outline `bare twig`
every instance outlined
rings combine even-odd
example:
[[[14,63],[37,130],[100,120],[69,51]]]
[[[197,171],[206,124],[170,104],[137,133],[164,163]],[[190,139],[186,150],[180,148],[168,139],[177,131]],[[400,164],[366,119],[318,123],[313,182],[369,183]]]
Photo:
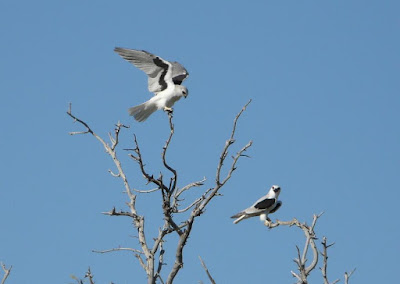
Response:
[[[209,271],[206,265],[200,256],[199,257],[201,264],[205,271],[209,279],[212,284],[216,284],[215,280],[214,280]]]
[[[178,176],[177,175],[177,171],[174,169],[167,163],[166,158],[166,154],[170,143],[174,133],[174,125],[172,121],[173,115],[172,117],[172,113],[168,113],[170,129],[170,134],[163,148],[162,156],[162,160],[165,167],[166,168],[173,174],[173,177],[171,179],[172,184],[170,185],[169,190],[169,196],[176,188],[177,180]]]
[[[327,276],[327,270],[328,260],[327,249],[335,244],[333,243],[328,245],[327,243],[327,239],[324,235],[322,242],[321,243],[323,247],[323,251],[321,252],[320,252],[323,257],[323,266],[319,269],[321,270],[324,282],[324,284],[334,284],[340,281],[338,280],[340,279],[335,280],[334,282],[330,283]]]
[[[131,248],[127,248],[119,247],[118,248],[114,248],[106,250],[93,250],[91,251],[95,253],[99,253],[101,254],[113,252],[118,251],[128,251],[139,254],[145,254],[141,251],[136,249]]]
[[[88,270],[85,275],[85,278],[88,278],[90,283],[90,284],[94,284],[96,282],[94,282],[92,273],[90,269],[90,268],[89,266]]]
[[[163,241],[161,241],[159,247],[159,258],[158,267],[155,275],[155,279],[157,279],[158,278],[163,284],[164,282],[161,277],[161,270],[163,265],[165,265],[163,261],[164,257],[165,249],[164,251],[163,245]]]
[[[183,213],[187,211],[201,202],[204,199],[201,197],[199,198],[198,198],[185,208],[183,209],[179,209],[181,210],[174,209],[174,213]]]
[[[139,217],[138,216],[130,212],[126,212],[121,210],[121,211],[118,212],[114,207],[113,209],[107,212],[102,212],[102,214],[112,216],[127,216],[135,219]]]
[[[234,137],[236,130],[237,122],[241,115],[246,109],[247,107],[251,102],[251,100],[250,99],[236,116],[233,123],[233,126],[230,138],[226,141],[225,146],[220,156],[219,163],[217,167],[216,180],[216,184],[219,185],[225,183],[220,181],[221,170],[224,162],[228,153],[228,150],[230,146],[231,145],[235,142]],[[230,177],[231,172],[233,172],[234,168],[234,164],[231,168],[230,174],[226,177],[224,181],[226,182]],[[246,148],[250,147],[252,142],[250,140],[249,144],[251,144]]]
[[[12,266],[11,266],[7,269],[4,263],[1,263],[1,266],[4,272],[3,278],[2,279],[1,284],[3,284],[7,281],[6,280],[9,276],[12,269]]]
[[[161,190],[159,189],[161,188],[156,188],[148,190],[140,190],[132,188],[133,191],[140,193],[151,193],[157,191]]]
[[[142,258],[140,254],[135,254],[135,256],[138,260],[142,268],[146,271],[147,271],[147,267]]]
[[[184,192],[188,190],[193,187],[199,187],[203,185],[206,180],[205,176],[202,180],[191,183],[181,188],[177,191],[176,191],[175,195],[175,199],[176,199]]]
[[[345,284],[348,284],[348,281],[349,279],[356,270],[356,268],[353,269],[353,270],[348,273],[349,272],[345,272],[344,277]]]

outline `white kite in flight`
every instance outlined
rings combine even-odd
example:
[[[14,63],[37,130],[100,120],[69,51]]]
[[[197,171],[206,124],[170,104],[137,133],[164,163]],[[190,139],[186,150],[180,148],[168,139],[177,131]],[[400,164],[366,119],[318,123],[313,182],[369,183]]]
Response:
[[[182,96],[186,98],[188,95],[188,89],[180,84],[190,75],[182,65],[177,62],[168,62],[160,57],[145,51],[142,51],[117,47],[113,50],[118,53],[121,57],[128,61],[144,72],[148,75],[148,89],[156,95],[144,103],[134,107],[129,108],[128,113],[140,122],[145,121],[151,114],[157,110],[162,109],[165,111],[172,112],[172,107]]]
[[[277,200],[280,193],[281,189],[278,185],[273,185],[267,194],[256,201],[253,205],[246,209],[230,217],[233,218],[238,218],[232,223],[236,224],[241,221],[248,218],[256,216],[260,216],[260,221],[270,221],[268,214],[276,212],[281,206],[282,202]]]

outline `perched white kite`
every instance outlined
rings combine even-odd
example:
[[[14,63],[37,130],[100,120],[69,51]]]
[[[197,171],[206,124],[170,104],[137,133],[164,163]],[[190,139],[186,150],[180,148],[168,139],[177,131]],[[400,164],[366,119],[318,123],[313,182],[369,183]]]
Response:
[[[256,216],[260,216],[261,221],[271,220],[268,218],[268,214],[276,212],[281,206],[282,202],[277,200],[280,193],[281,189],[278,185],[273,185],[267,194],[256,201],[253,205],[231,217],[232,218],[238,218],[232,223],[236,224],[241,221],[248,218]]]
[[[165,111],[172,112],[172,107],[182,96],[186,98],[188,94],[188,89],[180,84],[190,75],[182,65],[177,62],[169,62],[153,54],[143,51],[116,47],[114,51],[148,75],[148,89],[155,94],[150,100],[140,105],[128,109],[129,114],[135,118],[139,122],[145,121],[151,114],[157,110],[162,109]]]

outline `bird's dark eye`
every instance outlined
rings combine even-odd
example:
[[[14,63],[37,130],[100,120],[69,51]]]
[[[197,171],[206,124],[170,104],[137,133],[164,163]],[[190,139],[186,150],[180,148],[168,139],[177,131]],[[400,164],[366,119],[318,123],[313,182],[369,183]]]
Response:
[[[183,90],[182,93],[185,94],[186,94],[186,91]]]

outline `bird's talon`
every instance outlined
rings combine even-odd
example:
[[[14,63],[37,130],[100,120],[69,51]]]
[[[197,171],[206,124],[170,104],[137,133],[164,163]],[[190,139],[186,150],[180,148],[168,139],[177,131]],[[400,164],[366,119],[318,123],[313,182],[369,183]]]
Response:
[[[268,217],[264,222],[264,225],[268,227],[270,227],[272,222],[271,221]]]
[[[172,114],[173,113],[173,109],[168,107],[164,107],[164,111],[169,112],[167,113]]]

